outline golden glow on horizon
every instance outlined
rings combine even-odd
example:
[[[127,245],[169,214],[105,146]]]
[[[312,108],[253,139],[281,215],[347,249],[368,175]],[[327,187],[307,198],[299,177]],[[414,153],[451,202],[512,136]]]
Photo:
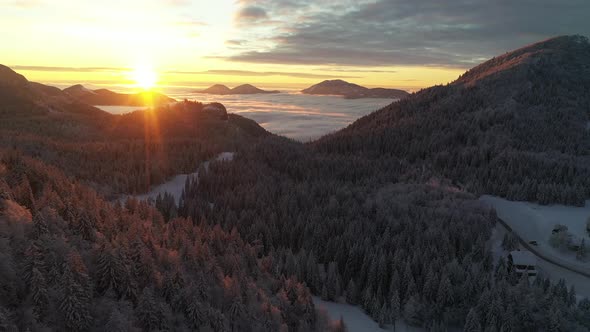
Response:
[[[37,5],[27,7],[10,5],[0,2],[0,38],[8,48],[2,50],[1,63],[10,67],[22,66],[14,69],[32,81],[63,87],[79,83],[121,91],[155,89],[165,91],[170,87],[204,88],[214,84],[224,84],[231,87],[246,83],[253,84],[261,88],[283,90],[299,90],[326,79],[341,79],[369,87],[399,88],[411,91],[437,84],[443,84],[454,80],[467,69],[421,66],[392,66],[366,67],[299,64],[243,63],[231,60],[231,56],[245,50],[243,38],[246,27],[237,25],[234,19],[240,8],[240,2],[233,0],[217,0],[214,6],[205,1],[179,1],[105,0],[100,2],[57,0],[36,0]],[[260,25],[251,27],[256,34],[252,38],[256,50],[262,51],[272,43],[267,37],[273,26]],[[131,70],[127,69],[135,64],[147,64]],[[292,73],[284,75],[266,74],[278,72]]]
[[[158,76],[151,66],[145,65],[138,65],[131,74],[131,79],[135,82],[136,86],[141,88],[144,90],[149,90],[156,86],[158,80]]]

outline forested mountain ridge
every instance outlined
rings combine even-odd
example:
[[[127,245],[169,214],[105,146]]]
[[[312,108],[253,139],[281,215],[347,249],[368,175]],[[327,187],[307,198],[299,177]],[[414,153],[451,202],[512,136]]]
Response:
[[[81,102],[92,105],[106,105],[129,106],[144,106],[149,107],[167,104],[175,102],[176,100],[160,93],[150,91],[131,94],[119,93],[105,89],[100,89],[90,90],[79,84],[63,89],[64,93]]]
[[[59,168],[67,174],[90,183],[103,194],[146,192],[151,185],[159,184],[175,174],[194,172],[200,163],[223,151],[235,151],[269,133],[253,121],[234,114],[227,114],[224,108],[208,107],[200,103],[186,101],[159,107],[149,111],[139,111],[122,115],[114,115],[73,99],[57,89],[28,81],[22,76],[3,66],[0,79],[0,147],[14,148],[27,155],[36,157]]]
[[[590,196],[590,132],[587,128],[590,118],[590,44],[587,38],[580,36],[563,36],[536,43],[490,60],[467,72],[451,84],[425,89],[358,120],[346,128],[312,143],[315,149],[330,153],[359,154],[372,158],[395,156],[416,165],[425,167],[425,171],[452,179],[472,192],[496,194],[510,199],[536,201],[543,203],[555,202],[579,205]]]
[[[28,81],[25,77],[15,72],[7,66],[0,65],[0,117],[13,115],[17,114],[21,116],[36,115],[52,112],[73,113],[79,113],[96,116],[99,116],[106,113],[83,103],[75,101],[70,98],[58,88]]]

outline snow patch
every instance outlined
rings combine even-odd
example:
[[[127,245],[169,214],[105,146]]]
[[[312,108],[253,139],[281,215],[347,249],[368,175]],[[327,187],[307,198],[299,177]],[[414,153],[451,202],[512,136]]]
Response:
[[[549,243],[549,239],[556,224],[561,224],[567,226],[569,232],[580,239],[585,239],[586,244],[590,244],[590,238],[586,230],[586,221],[590,214],[590,201],[587,201],[585,207],[576,207],[560,205],[556,205],[544,206],[528,202],[518,202],[510,201],[497,197],[493,196],[483,195],[480,200],[494,207],[497,213],[498,217],[505,221],[525,242],[537,241],[538,245],[536,248],[539,252],[547,256],[581,269],[590,271],[590,263],[580,261],[576,259],[575,252],[570,251],[566,252],[553,248]]]
[[[151,199],[155,200],[159,195],[163,195],[167,192],[173,196],[176,204],[178,204],[188,178],[195,179],[198,175],[198,169],[196,172],[188,174],[181,174],[176,176],[169,181],[154,187],[147,193],[139,195],[126,195],[120,198],[123,203],[128,197],[133,197],[139,200],[146,200]],[[222,152],[213,159],[216,161],[232,161],[235,154],[234,152]],[[209,161],[205,161],[204,165],[207,170],[208,168]]]
[[[214,159],[217,161],[233,161],[235,153],[233,152],[222,152]]]
[[[348,304],[331,302],[322,300],[314,295],[313,300],[315,307],[321,311],[325,311],[330,319],[337,322],[342,316],[342,318],[349,332],[387,332],[392,330],[380,328],[377,323],[360,308],[356,306]],[[412,331],[413,332],[424,331],[423,329],[408,326],[402,321],[397,321],[395,331],[400,332]]]
[[[96,105],[98,106],[93,106],[100,109],[106,112],[117,115],[130,113],[135,111],[144,110],[146,109],[146,107],[140,106],[114,106],[100,105]]]
[[[541,276],[550,278],[553,282],[557,282],[561,279],[564,279],[568,288],[573,285],[575,289],[578,301],[584,298],[590,298],[590,282],[589,278],[556,265],[537,257],[537,268]],[[491,239],[490,240],[491,248],[495,262],[497,262],[500,257],[506,258],[508,254],[501,246],[503,238],[507,231],[502,224],[498,223],[493,230]],[[519,244],[519,249],[524,250],[528,250],[520,245]]]

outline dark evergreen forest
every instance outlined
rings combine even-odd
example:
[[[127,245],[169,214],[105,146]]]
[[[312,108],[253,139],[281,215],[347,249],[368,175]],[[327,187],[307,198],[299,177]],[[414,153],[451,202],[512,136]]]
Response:
[[[115,116],[68,98],[60,90],[32,82],[0,65],[0,331],[344,331],[343,323],[330,321],[315,310],[311,294],[360,306],[381,325],[395,328],[396,320],[435,331],[462,329],[466,331],[585,331],[590,329],[590,300],[576,301],[576,292],[560,280],[518,278],[504,259],[495,260],[490,249],[490,236],[497,221],[494,211],[482,206],[477,199],[481,193],[493,194],[517,200],[580,205],[590,196],[590,96],[590,43],[581,36],[555,38],[502,55],[472,69],[451,84],[422,90],[313,143],[303,144],[272,135],[252,121],[199,103],[186,101],[148,111]],[[142,193],[180,173],[194,172],[198,165],[224,151],[236,152],[234,161],[215,161],[186,183],[179,205],[169,194],[148,202],[129,199],[121,204],[116,195]]]

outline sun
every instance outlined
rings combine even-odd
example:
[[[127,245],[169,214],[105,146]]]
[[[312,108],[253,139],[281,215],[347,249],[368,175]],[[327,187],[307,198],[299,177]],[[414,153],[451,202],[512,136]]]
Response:
[[[140,65],[135,68],[131,74],[132,81],[135,81],[137,87],[139,87],[145,90],[149,90],[153,88],[156,84],[158,80],[157,74],[152,67],[144,65]]]

